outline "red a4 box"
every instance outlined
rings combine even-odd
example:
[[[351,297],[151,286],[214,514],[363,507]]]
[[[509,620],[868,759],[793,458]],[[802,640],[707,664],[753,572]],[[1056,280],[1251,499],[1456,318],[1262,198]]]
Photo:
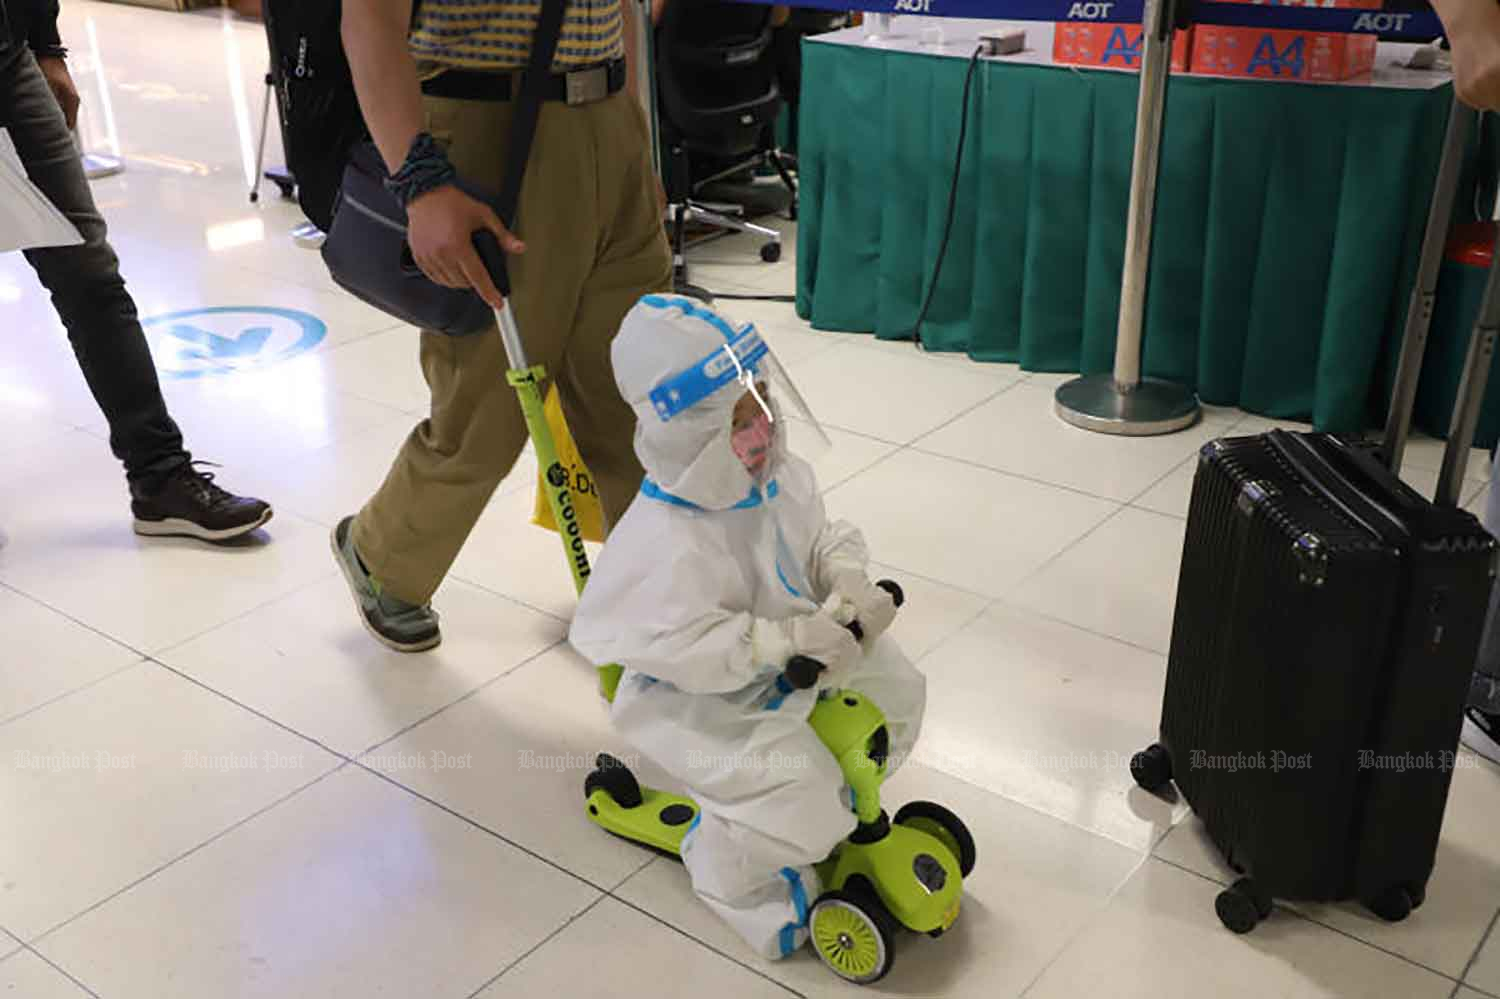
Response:
[[[1053,59],[1055,63],[1121,68],[1139,71],[1143,52],[1143,28],[1137,24],[1059,22],[1054,25]],[[1175,32],[1171,55],[1171,70],[1178,72],[1188,70],[1194,28]]]
[[[1374,65],[1377,40],[1373,35],[1332,34],[1222,26],[1201,25],[1196,27],[1191,62],[1195,72],[1215,75],[1311,81],[1344,81],[1370,73]]]
[[[1375,36],[1209,25],[1200,25],[1195,30],[1191,62],[1194,73],[1324,82],[1349,80],[1370,73],[1374,65],[1377,43]],[[1272,0],[1272,5],[1368,9],[1380,9],[1382,0]],[[1260,4],[1266,0],[1230,0]]]

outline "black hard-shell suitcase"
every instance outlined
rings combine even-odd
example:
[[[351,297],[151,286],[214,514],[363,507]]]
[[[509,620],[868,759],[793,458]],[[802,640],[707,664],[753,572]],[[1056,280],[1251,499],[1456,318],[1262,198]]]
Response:
[[[1154,791],[1174,780],[1231,866],[1247,876],[1219,896],[1215,907],[1226,927],[1244,933],[1269,913],[1273,898],[1326,901],[1357,899],[1384,919],[1400,920],[1423,901],[1435,856],[1468,688],[1495,572],[1496,542],[1456,503],[1500,322],[1500,289],[1492,270],[1469,352],[1436,501],[1428,502],[1398,478],[1458,167],[1459,154],[1474,114],[1455,103],[1428,226],[1384,443],[1377,446],[1329,435],[1281,432],[1215,441],[1201,450],[1188,519],[1158,743],[1136,755],[1130,766],[1139,785]]]

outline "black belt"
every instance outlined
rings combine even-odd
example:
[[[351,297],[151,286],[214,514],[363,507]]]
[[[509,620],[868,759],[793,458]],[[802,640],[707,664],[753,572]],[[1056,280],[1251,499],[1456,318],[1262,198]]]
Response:
[[[572,105],[586,104],[605,99],[623,89],[626,82],[626,68],[624,59],[617,59],[607,64],[547,76],[542,86],[541,100],[562,102]],[[422,92],[429,96],[467,100],[510,101],[518,89],[521,76],[520,72],[488,72],[461,70],[449,70],[422,83]]]

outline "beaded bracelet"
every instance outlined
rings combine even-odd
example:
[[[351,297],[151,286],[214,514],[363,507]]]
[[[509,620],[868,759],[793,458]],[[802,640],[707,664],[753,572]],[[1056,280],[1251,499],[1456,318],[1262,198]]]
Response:
[[[452,184],[457,178],[457,172],[435,140],[429,133],[421,132],[414,138],[404,163],[385,183],[386,188],[404,208],[418,197],[438,188]]]

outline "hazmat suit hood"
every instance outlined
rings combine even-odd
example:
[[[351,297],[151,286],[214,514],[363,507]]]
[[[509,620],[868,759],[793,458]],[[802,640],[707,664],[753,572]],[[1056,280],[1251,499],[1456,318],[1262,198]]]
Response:
[[[754,346],[761,343],[751,324],[737,324],[708,307],[685,298],[653,295],[643,298],[627,315],[612,346],[612,361],[619,391],[636,413],[635,451],[648,477],[642,490],[653,497],[718,512],[753,501],[758,486],[731,447],[733,411],[747,387],[736,376],[735,353],[746,371],[758,361]],[[779,431],[768,468],[774,474],[784,442]],[[673,386],[686,386],[685,396]],[[695,399],[693,388],[703,395]]]

